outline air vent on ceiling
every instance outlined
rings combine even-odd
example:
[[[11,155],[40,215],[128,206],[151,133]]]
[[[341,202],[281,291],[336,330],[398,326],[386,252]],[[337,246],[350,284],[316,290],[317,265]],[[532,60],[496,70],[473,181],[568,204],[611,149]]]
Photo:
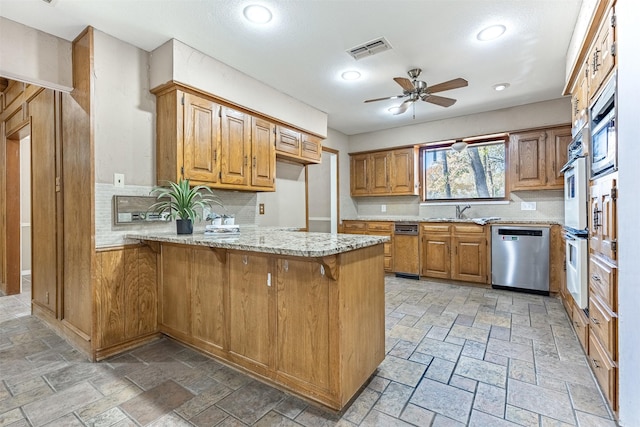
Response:
[[[391,46],[387,40],[383,37],[381,37],[350,49],[346,52],[349,54],[356,60],[366,57],[374,55],[382,52],[391,49]]]

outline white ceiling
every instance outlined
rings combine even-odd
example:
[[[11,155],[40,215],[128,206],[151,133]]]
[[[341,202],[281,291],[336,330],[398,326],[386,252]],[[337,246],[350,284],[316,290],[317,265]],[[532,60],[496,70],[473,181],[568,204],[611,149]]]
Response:
[[[247,74],[328,114],[330,127],[348,135],[430,121],[552,99],[561,97],[565,74],[565,57],[582,0],[54,0],[50,5],[41,0],[0,0],[0,15],[67,40],[72,40],[88,25],[150,52],[171,38],[177,39]],[[393,116],[386,109],[400,103],[400,99],[364,104],[363,100],[401,94],[402,90],[391,78],[406,77],[407,70],[415,67],[423,68],[421,79],[431,85],[459,77],[467,79],[470,86],[437,94],[459,100],[449,109],[423,102],[416,103],[414,120],[411,109],[402,115]],[[382,36],[389,41],[394,49],[356,61],[345,50]],[[264,4],[272,10],[274,19],[267,25],[251,24],[244,20],[242,10],[247,4]],[[489,24],[504,24],[507,32],[495,41],[479,42],[475,35]],[[339,77],[344,70],[357,70],[363,75],[359,81],[346,82]],[[495,92],[491,86],[504,82],[511,84],[507,91]]]

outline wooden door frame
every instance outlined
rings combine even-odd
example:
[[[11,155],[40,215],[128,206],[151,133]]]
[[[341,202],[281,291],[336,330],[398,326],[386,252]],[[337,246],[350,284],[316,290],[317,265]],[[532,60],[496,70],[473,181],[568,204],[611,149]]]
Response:
[[[338,150],[324,146],[323,145],[321,150],[335,155],[336,157],[336,219],[338,227],[338,232],[340,232],[340,187],[339,150]],[[308,167],[313,165],[305,165],[305,205],[306,227],[305,231],[309,231],[309,191],[308,186],[309,180],[308,171]]]

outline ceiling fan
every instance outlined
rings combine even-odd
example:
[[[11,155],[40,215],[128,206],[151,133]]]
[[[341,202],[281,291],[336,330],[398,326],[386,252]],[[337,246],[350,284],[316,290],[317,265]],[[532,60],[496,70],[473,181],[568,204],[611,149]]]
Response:
[[[455,103],[456,99],[433,95],[435,93],[459,88],[468,86],[468,82],[462,78],[458,78],[431,86],[427,86],[426,82],[417,79],[422,71],[420,68],[415,68],[408,71],[410,79],[403,77],[395,77],[394,80],[403,88],[403,94],[395,96],[365,100],[365,103],[391,99],[408,98],[392,113],[395,115],[402,114],[407,110],[409,106],[420,100],[444,107],[449,107]]]

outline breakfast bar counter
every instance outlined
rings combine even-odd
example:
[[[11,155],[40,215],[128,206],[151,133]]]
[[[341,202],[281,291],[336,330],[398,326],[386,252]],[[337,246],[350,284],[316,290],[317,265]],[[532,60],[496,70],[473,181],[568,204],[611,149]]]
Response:
[[[233,234],[181,236],[167,233],[131,234],[126,237],[147,244],[156,251],[158,258],[158,325],[161,332],[265,381],[336,410],[342,409],[354,396],[383,360],[385,353],[384,253],[383,244],[389,237],[315,233],[257,229]]]

